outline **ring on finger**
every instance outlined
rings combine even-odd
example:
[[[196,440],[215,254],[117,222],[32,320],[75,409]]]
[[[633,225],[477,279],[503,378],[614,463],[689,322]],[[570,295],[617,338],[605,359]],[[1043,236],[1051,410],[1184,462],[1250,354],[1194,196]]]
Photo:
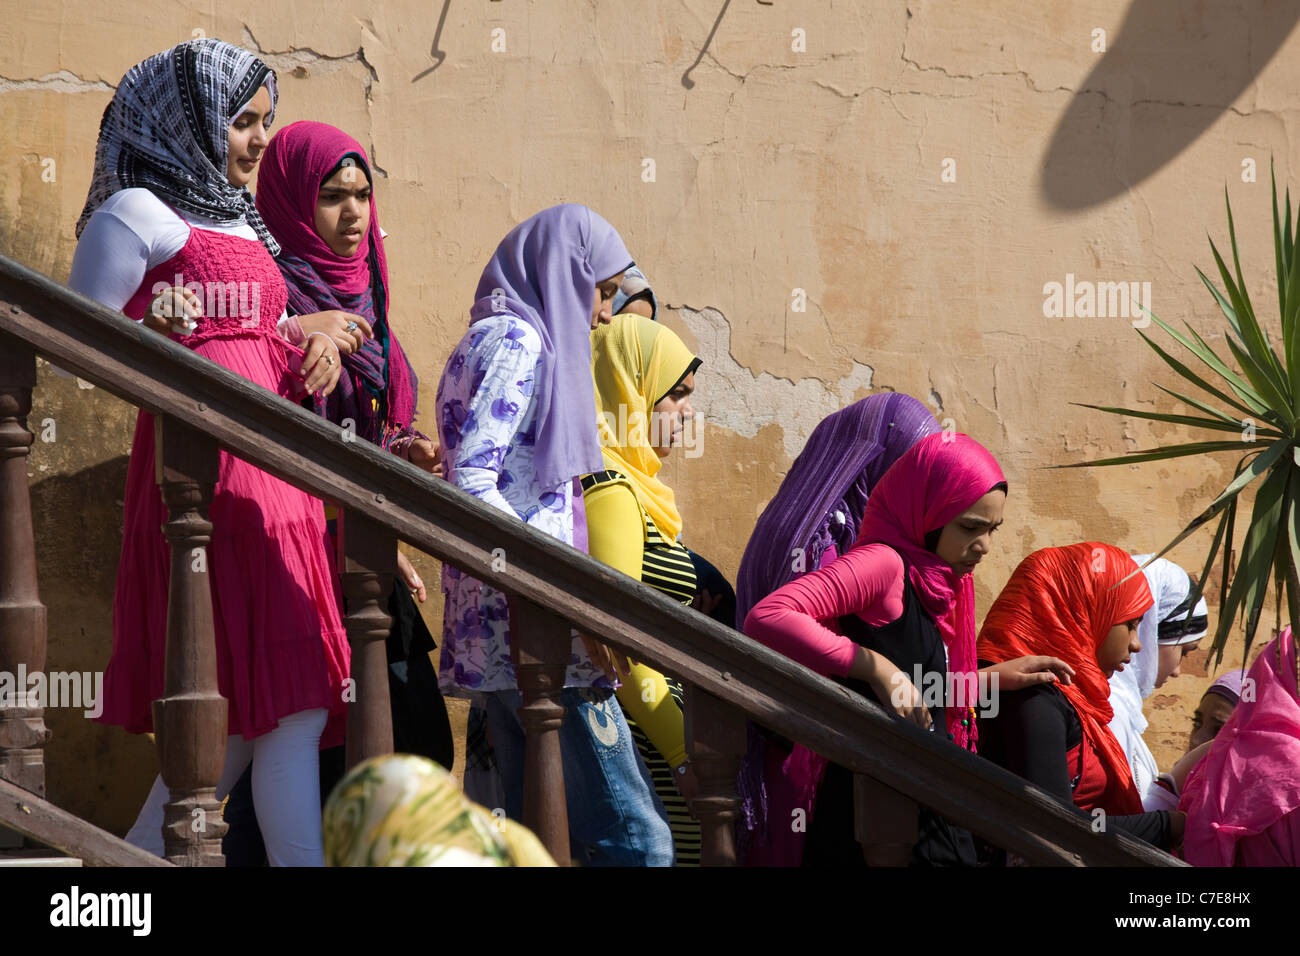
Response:
[[[333,357],[326,354],[325,359],[327,366],[332,367],[334,363]]]
[[[357,323],[354,321],[349,321],[346,327],[346,331],[350,333],[357,331],[358,327]]]

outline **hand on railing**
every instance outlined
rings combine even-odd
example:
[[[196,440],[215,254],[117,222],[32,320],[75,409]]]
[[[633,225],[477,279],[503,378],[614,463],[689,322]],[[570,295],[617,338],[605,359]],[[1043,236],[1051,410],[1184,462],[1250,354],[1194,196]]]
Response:
[[[407,449],[408,459],[411,463],[437,477],[444,477],[440,446],[437,441],[425,438],[412,440]]]
[[[298,321],[307,337],[314,333],[321,333],[328,336],[342,354],[351,354],[363,347],[365,340],[374,338],[373,329],[366,319],[358,315],[351,314],[338,310],[329,310],[322,312],[299,316]]]
[[[166,334],[188,335],[194,331],[196,324],[193,320],[202,316],[202,306],[200,297],[192,290],[181,287],[172,287],[162,291],[153,299],[143,318],[143,324],[154,331]]]
[[[419,603],[425,603],[427,596],[427,589],[416,571],[404,553],[399,550],[397,557],[398,574],[402,584],[408,588],[416,598]]]

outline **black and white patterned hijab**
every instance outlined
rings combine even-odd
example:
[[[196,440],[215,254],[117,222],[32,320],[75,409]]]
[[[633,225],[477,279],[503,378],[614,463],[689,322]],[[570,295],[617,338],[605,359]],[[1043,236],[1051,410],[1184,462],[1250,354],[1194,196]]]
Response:
[[[273,117],[277,94],[274,72],[253,54],[222,41],[206,38],[187,42],[149,58],[127,71],[102,117],[91,188],[76,228],[78,238],[95,210],[112,195],[125,188],[144,187],[176,209],[224,223],[248,222],[274,257],[280,249],[258,213],[249,189],[232,186],[226,177],[229,125],[264,84],[271,94]]]

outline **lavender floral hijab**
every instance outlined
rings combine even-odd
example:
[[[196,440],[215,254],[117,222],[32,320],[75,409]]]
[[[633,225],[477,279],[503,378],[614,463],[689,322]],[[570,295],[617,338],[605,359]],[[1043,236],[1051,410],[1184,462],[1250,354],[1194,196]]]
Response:
[[[480,278],[470,323],[495,314],[511,314],[532,326],[542,339],[542,353],[535,379],[537,440],[535,460],[538,482],[544,487],[556,487],[578,476],[602,470],[591,370],[590,319],[596,284],[627,270],[633,261],[616,229],[591,209],[577,204],[563,204],[544,210],[517,226],[502,240]]]

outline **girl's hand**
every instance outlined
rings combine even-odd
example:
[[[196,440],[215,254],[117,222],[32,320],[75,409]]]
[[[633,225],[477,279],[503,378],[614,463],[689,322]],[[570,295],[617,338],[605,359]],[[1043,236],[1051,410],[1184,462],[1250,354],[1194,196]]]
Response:
[[[862,680],[870,684],[877,698],[889,710],[927,730],[932,729],[932,718],[920,692],[905,674],[883,655],[878,652],[859,646],[848,676]]]
[[[411,463],[437,477],[444,477],[439,444],[435,441],[428,439],[416,439],[410,443],[408,450],[408,459]]]
[[[996,673],[998,677],[998,687],[1000,691],[1012,692],[1025,689],[1041,683],[1059,683],[1063,685],[1071,685],[1074,671],[1066,662],[1058,658],[1047,656],[1024,656],[982,669],[980,673]]]
[[[592,663],[602,670],[610,682],[625,682],[630,679],[630,671],[634,663],[621,652],[607,646],[589,635],[581,633],[579,635]]]
[[[300,367],[299,374],[303,381],[304,386],[309,393],[327,396],[332,392],[340,376],[342,365],[338,350],[329,336],[322,334],[309,334],[304,346],[305,354]]]
[[[203,315],[201,300],[195,292],[181,287],[173,287],[164,290],[152,300],[143,320],[143,324],[155,331],[165,334],[188,335],[194,331],[196,324],[193,320]]]
[[[425,603],[427,596],[427,589],[405,554],[399,549],[397,557],[397,563],[398,575],[402,582],[412,593],[419,603]]]
[[[365,318],[337,310],[331,310],[298,317],[298,321],[304,332],[309,337],[316,331],[329,337],[341,354],[351,354],[361,348],[366,340],[374,337],[372,328]]]

